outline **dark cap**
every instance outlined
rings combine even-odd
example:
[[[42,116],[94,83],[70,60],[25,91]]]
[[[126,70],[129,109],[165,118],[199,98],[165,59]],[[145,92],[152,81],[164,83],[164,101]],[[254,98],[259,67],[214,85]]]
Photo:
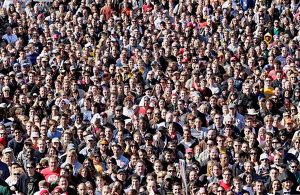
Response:
[[[151,133],[147,133],[145,136],[145,140],[150,140],[151,138],[151,141],[153,137]]]
[[[159,126],[161,127],[158,127],[157,131],[165,131],[167,129],[163,126]]]

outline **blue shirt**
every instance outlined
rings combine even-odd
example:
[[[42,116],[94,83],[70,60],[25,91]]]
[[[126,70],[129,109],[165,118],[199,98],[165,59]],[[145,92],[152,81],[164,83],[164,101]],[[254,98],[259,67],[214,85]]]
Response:
[[[50,132],[52,131],[48,130],[47,137],[51,139],[55,138],[59,138],[60,139],[62,135],[62,133],[60,131],[56,130],[54,131],[56,132]]]

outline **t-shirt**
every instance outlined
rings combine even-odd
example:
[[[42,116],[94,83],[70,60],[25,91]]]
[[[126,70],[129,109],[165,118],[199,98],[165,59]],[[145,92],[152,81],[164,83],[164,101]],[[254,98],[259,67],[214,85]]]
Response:
[[[51,183],[57,181],[58,177],[59,179],[60,173],[60,168],[59,168],[55,171],[51,171],[49,167],[44,169],[41,172],[41,173],[45,178],[48,183]]]
[[[12,148],[14,152],[14,155],[17,156],[23,149],[24,144],[24,140],[23,140],[20,142],[19,142],[14,139],[10,140],[8,143],[8,147]]]
[[[220,182],[220,186],[221,186],[226,190],[224,191],[229,191],[231,188],[230,182],[229,184],[224,183],[222,179]]]

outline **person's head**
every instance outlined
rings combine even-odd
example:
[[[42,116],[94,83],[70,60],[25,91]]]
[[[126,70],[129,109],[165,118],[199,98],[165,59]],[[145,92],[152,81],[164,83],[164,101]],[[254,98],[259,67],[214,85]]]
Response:
[[[68,189],[69,185],[69,183],[68,178],[61,176],[59,179],[58,185],[64,190],[62,191],[66,191]]]
[[[253,186],[254,191],[258,194],[262,194],[264,192],[265,188],[263,181],[259,180],[258,180],[254,182],[254,188]]]
[[[29,161],[26,166],[26,171],[29,176],[33,176],[35,172],[36,164],[34,161]]]
[[[233,179],[233,187],[235,192],[240,192],[242,189],[242,184],[243,186],[242,181],[243,180],[239,177],[236,177],[234,178]]]
[[[172,187],[172,189],[173,195],[181,195],[182,194],[182,190],[181,183],[177,182],[175,182]]]
[[[85,195],[87,191],[87,188],[85,183],[80,183],[77,187],[77,191],[79,195]]]
[[[51,171],[56,171],[58,167],[58,157],[55,155],[51,156],[49,158],[49,167]]]

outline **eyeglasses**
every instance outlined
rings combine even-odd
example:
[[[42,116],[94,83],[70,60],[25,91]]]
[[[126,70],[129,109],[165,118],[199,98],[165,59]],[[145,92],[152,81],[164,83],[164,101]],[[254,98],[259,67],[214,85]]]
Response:
[[[33,169],[35,167],[29,166],[25,167],[28,169]]]

